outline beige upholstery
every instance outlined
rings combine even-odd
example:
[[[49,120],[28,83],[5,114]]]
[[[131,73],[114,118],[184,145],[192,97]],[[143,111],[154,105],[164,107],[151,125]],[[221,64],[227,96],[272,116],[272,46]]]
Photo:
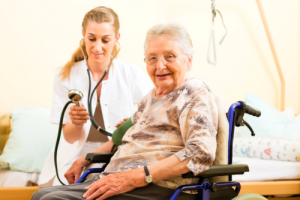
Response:
[[[6,114],[1,114],[0,117],[0,155],[1,153],[2,152],[6,142],[9,136],[11,123],[10,114],[8,113]]]
[[[226,164],[228,163],[228,144],[229,128],[229,124],[226,115],[227,110],[225,108],[225,101],[224,96],[220,95],[215,95],[216,102],[218,107],[218,124],[217,143],[217,147],[215,161],[214,159],[213,165]],[[210,178],[210,181],[215,182],[223,182],[228,181],[228,176],[225,176],[221,177],[216,177]]]

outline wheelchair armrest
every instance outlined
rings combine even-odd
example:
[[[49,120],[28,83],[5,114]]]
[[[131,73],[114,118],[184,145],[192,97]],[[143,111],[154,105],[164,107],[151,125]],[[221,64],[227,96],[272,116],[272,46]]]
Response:
[[[115,153],[88,153],[86,156],[85,160],[89,161],[91,163],[109,163],[111,158],[114,154]]]
[[[240,174],[244,174],[244,172],[249,172],[249,168],[248,165],[244,164],[233,164],[229,165],[225,164],[226,165],[212,165],[210,169],[199,174],[195,176],[194,176],[192,172],[187,173],[182,175],[183,178],[187,178],[204,177],[202,178],[217,176],[236,175]]]

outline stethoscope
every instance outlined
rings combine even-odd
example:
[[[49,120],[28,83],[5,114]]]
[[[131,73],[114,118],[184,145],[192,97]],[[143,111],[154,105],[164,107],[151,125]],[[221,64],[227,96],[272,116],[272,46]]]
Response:
[[[105,71],[103,75],[91,93],[91,80],[90,71],[87,63],[87,59],[81,46],[81,43],[84,38],[82,38],[79,43],[79,46],[83,55],[87,68],[87,72],[89,79],[88,100],[87,106],[90,119],[91,123],[95,127],[97,131],[107,136],[112,136],[112,133],[110,133],[105,130],[97,124],[92,113],[92,105],[91,107],[92,102],[92,98],[97,88],[100,84],[106,75],[112,63],[112,62],[119,52],[121,48],[120,43],[117,41],[119,48],[117,52],[112,58]],[[68,93],[68,98],[69,96],[70,101],[66,103],[62,111],[59,126],[57,138],[55,147],[54,152],[54,161],[57,178],[62,185],[66,185],[60,180],[57,167],[57,151],[61,134],[64,115],[67,108],[70,103],[74,103],[78,106],[80,106],[80,102],[83,97],[83,93],[78,90],[74,89],[70,89]]]
[[[120,43],[117,41],[119,48],[117,52],[112,58],[105,71],[103,75],[93,90],[91,96],[90,94],[91,84],[91,80],[90,71],[88,66],[86,57],[83,50],[81,46],[81,41],[85,38],[81,39],[79,45],[85,60],[87,68],[87,73],[89,78],[89,82],[88,99],[88,109],[90,120],[92,124],[96,129],[98,131],[103,134],[107,136],[112,136],[112,134],[106,131],[96,123],[92,114],[93,113],[92,111],[91,104],[93,95],[97,88],[100,84],[106,75],[112,63],[112,62],[119,52],[121,48]],[[81,98],[83,97],[82,95]]]

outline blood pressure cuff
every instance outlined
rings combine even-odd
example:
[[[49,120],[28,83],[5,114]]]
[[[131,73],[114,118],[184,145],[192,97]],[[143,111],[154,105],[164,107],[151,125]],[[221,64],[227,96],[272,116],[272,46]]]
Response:
[[[123,123],[114,131],[112,136],[112,140],[115,146],[118,146],[122,144],[122,139],[124,135],[127,131],[129,128],[133,126],[131,119],[130,117],[128,120],[127,120]]]

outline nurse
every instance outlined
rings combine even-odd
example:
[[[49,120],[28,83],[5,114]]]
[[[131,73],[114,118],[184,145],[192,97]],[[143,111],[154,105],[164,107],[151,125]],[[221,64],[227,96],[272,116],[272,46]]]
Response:
[[[76,50],[71,59],[62,69],[57,72],[54,79],[54,89],[51,113],[50,122],[58,124],[60,119],[61,112],[65,104],[69,101],[68,92],[71,89],[77,89],[83,93],[82,103],[81,108],[71,104],[67,110],[63,122],[63,136],[60,141],[57,158],[59,175],[60,179],[66,184],[68,183],[64,175],[71,166],[73,162],[79,158],[84,158],[86,154],[91,152],[96,149],[110,139],[97,131],[91,124],[86,108],[87,104],[89,82],[87,71],[87,65],[90,70],[92,79],[91,88],[94,88],[103,75],[111,60],[116,54],[119,48],[118,41],[120,37],[118,16],[112,9],[101,6],[90,10],[85,16],[82,23],[82,35],[84,37],[80,43],[81,47]],[[116,125],[125,118],[132,115],[135,110],[135,104],[140,102],[143,97],[154,87],[151,81],[145,74],[140,67],[134,65],[114,58],[107,74],[99,86],[92,99],[93,116],[98,124],[107,131],[111,133],[115,130]],[[48,157],[39,178],[39,185],[44,186],[61,185],[56,176],[54,164],[54,152],[52,151]],[[87,60],[85,63],[83,52]]]

